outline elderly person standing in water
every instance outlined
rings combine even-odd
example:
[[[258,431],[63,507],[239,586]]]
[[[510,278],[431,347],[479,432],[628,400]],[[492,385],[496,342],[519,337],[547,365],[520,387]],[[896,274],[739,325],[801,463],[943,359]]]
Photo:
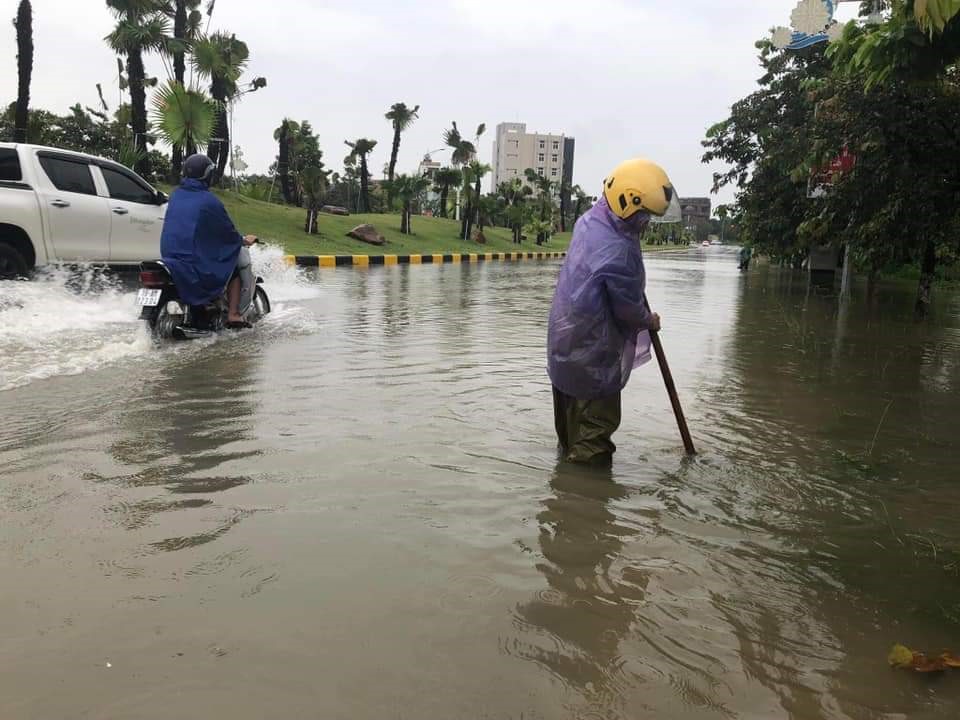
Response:
[[[639,240],[653,215],[665,215],[675,192],[665,170],[645,159],[632,159],[618,166],[605,181],[601,199],[577,222],[566,261],[560,274],[549,320],[548,349],[548,371],[553,385],[555,425],[565,461],[588,464],[609,464],[616,449],[611,439],[621,422],[621,392],[629,380],[632,370],[650,358],[650,331],[660,330],[660,316],[650,310],[645,297],[645,269]]]

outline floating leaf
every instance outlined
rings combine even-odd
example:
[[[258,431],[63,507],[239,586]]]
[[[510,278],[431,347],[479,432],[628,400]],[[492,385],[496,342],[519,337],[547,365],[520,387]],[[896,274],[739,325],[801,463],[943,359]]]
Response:
[[[912,666],[914,655],[913,651],[900,644],[895,644],[889,654],[888,659],[889,664],[893,667],[907,668]]]
[[[950,668],[960,668],[960,659],[946,651],[938,657],[932,658],[923,653],[914,651],[900,644],[895,644],[888,655],[888,662],[892,667],[911,670],[921,673],[927,673],[942,672]]]

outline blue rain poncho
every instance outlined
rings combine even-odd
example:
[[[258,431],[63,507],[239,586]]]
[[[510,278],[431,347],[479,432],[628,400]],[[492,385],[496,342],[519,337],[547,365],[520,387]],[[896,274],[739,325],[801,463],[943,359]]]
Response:
[[[649,359],[649,331],[652,315],[645,301],[645,270],[639,238],[650,218],[647,214],[638,214],[624,222],[611,211],[605,199],[601,198],[576,224],[568,254],[560,274],[550,316],[548,336],[548,372],[553,385],[563,393],[581,400],[592,400],[617,395],[626,385],[633,369]]]
[[[220,295],[224,290],[236,266],[243,241],[222,203],[201,181],[186,178],[169,201],[161,237],[161,255],[172,276],[182,300],[190,305],[204,305]]]

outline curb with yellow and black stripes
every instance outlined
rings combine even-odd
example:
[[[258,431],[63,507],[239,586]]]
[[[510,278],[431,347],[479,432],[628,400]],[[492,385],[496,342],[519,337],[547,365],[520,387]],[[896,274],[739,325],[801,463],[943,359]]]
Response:
[[[499,253],[459,253],[437,254],[383,255],[290,255],[285,257],[289,264],[305,267],[334,267],[353,266],[358,267],[377,266],[458,263],[475,263],[501,261],[561,259],[567,256],[565,252],[503,252]]]

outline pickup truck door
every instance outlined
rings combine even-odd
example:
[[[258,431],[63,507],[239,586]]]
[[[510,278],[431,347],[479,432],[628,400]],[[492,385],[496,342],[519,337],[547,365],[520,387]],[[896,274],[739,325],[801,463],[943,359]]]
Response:
[[[101,173],[109,195],[108,202],[111,220],[110,243],[111,261],[118,263],[140,262],[159,259],[160,255],[160,238],[167,206],[159,204],[156,191],[137,176],[123,168],[101,165],[93,170]]]
[[[98,195],[90,165],[81,158],[72,158],[66,155],[40,152],[37,157],[41,170],[37,190],[47,229],[49,245],[58,261],[109,262],[110,216],[107,199]]]

